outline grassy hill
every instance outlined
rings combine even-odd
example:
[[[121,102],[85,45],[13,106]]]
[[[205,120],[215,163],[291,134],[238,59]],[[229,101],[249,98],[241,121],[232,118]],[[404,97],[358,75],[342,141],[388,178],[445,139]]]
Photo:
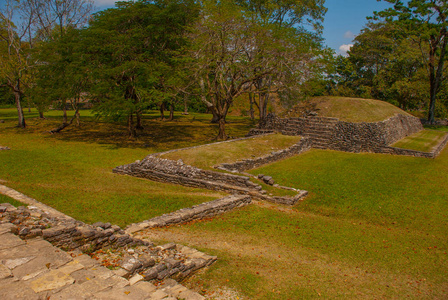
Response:
[[[318,116],[337,118],[342,121],[353,122],[378,122],[389,118],[397,114],[402,114],[409,115],[408,113],[389,103],[379,100],[355,98],[322,96],[324,97],[316,97],[304,102],[298,104],[285,114],[285,116],[292,117],[300,117],[307,111],[316,111]]]

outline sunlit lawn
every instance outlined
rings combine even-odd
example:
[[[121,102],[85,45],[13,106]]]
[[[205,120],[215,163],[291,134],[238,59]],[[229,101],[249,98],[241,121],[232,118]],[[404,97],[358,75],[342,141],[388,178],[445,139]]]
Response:
[[[309,190],[311,195],[292,209],[282,206],[261,204],[250,206],[216,218],[212,221],[153,231],[158,235],[174,238],[218,255],[221,261],[207,272],[190,280],[190,285],[212,290],[220,286],[230,286],[240,291],[249,299],[404,299],[445,299],[448,295],[448,238],[448,150],[435,159],[430,159],[374,154],[356,154],[319,150],[312,150],[299,156],[251,171],[254,174],[262,173],[272,175],[280,184]]]
[[[199,290],[212,291],[220,287],[230,287],[247,299],[446,299],[448,294],[448,188],[448,152],[446,148],[438,158],[430,159],[374,154],[356,154],[333,151],[315,150],[251,171],[255,175],[260,173],[271,175],[279,184],[308,190],[311,195],[293,208],[261,202],[206,221],[150,231],[161,239],[188,244],[219,257],[219,261],[207,270],[189,279],[186,284]],[[177,116],[175,122],[163,122],[156,120],[156,113],[145,118],[145,131],[137,141],[126,140],[124,123],[95,123],[88,119],[81,129],[74,127],[58,135],[49,135],[46,131],[59,123],[60,119],[41,120],[29,118],[30,129],[22,130],[14,128],[15,121],[0,110],[0,120],[5,119],[6,123],[0,123],[0,145],[10,147],[11,151],[0,151],[0,179],[6,180],[5,184],[86,222],[105,221],[123,225],[218,197],[216,193],[112,174],[113,167],[140,159],[150,153],[211,142],[218,129],[207,122],[208,115]],[[234,117],[228,125],[231,136],[243,136],[252,125],[250,121]]]

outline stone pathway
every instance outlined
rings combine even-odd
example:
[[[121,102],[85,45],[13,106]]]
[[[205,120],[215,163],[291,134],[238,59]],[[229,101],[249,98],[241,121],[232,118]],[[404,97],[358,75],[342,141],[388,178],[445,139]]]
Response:
[[[157,287],[151,283],[135,279],[127,280],[117,275],[113,271],[101,266],[87,255],[75,252],[67,253],[53,246],[48,242],[38,238],[24,241],[10,232],[11,223],[0,224],[0,299],[25,299],[29,300],[36,299],[148,299],[152,300],[161,299],[169,300],[174,299],[186,299],[193,300],[205,299],[200,295],[187,289],[173,280],[167,280]]]
[[[156,300],[160,299],[171,300],[177,299],[194,300],[206,299],[199,294],[188,289],[172,279],[168,279],[158,282],[157,286],[150,282],[144,280],[143,276],[136,274],[128,280],[122,277],[119,270],[111,270],[103,266],[96,260],[78,250],[66,252],[54,246],[49,242],[39,237],[23,240],[18,236],[12,233],[17,226],[6,221],[1,221],[0,228],[0,299],[114,299],[141,299]],[[59,217],[73,219],[39,202],[5,186],[0,185],[0,192],[26,204],[35,206],[42,210]]]

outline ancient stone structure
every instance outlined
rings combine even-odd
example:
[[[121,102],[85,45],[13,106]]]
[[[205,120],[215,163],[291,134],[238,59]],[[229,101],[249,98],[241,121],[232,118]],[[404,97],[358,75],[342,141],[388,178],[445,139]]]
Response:
[[[249,177],[203,170],[183,163],[181,160],[176,161],[160,158],[154,155],[149,155],[142,160],[134,163],[113,168],[113,172],[123,174],[159,181],[173,183],[187,186],[203,188],[228,192],[233,193],[239,193],[248,194],[251,192],[260,192],[262,187],[250,181]]]
[[[0,209],[0,223],[10,223],[8,230],[24,240],[40,237],[54,245],[66,251],[76,250],[85,253],[93,254],[100,253],[118,253],[119,258],[113,266],[117,268],[117,274],[128,279],[138,274],[145,280],[162,279],[169,278],[182,279],[199,269],[208,266],[216,261],[216,257],[207,255],[198,251],[181,245],[171,244],[156,246],[150,242],[134,238],[118,226],[100,222],[89,225],[73,219],[61,218],[50,215],[35,207],[22,207],[16,208],[9,204],[1,204]]]
[[[281,150],[270,153],[270,154],[252,159],[246,159],[232,163],[224,163],[217,166],[215,168],[233,172],[242,172],[246,170],[252,169],[267,164],[283,159],[294,156],[309,150],[312,146],[311,140],[307,138],[303,138],[296,144],[286,149]],[[252,130],[252,134],[254,133]]]
[[[232,194],[245,195],[249,195],[253,198],[278,203],[293,205],[308,194],[306,191],[297,190],[297,195],[293,197],[288,196],[280,197],[274,197],[268,196],[261,186],[250,181],[251,177],[212,171],[204,170],[185,164],[180,160],[176,161],[165,159],[158,157],[159,153],[145,157],[142,161],[137,161],[131,164],[120,166],[113,169],[113,172],[142,178],[194,187],[204,188],[212,190],[224,191]]]
[[[330,149],[351,152],[365,152],[388,153],[384,148],[397,141],[407,136],[420,131],[423,127],[419,119],[409,115],[398,114],[384,121],[367,123],[368,122],[355,123],[340,121],[335,118],[317,117],[291,118],[279,118],[272,114],[267,117],[266,129],[278,131],[288,135],[301,135],[310,139],[313,148]]]
[[[250,204],[252,200],[250,196],[244,195],[232,195],[227,197],[204,203],[188,208],[184,208],[177,211],[160,216],[135,224],[131,224],[126,228],[126,232],[132,233],[149,228],[161,227],[189,222],[195,220],[207,218],[222,214],[235,208],[244,206]]]

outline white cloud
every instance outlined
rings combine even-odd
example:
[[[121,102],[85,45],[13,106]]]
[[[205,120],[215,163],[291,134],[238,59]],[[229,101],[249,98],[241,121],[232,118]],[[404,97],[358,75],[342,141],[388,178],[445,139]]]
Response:
[[[353,48],[353,44],[344,44],[339,47],[339,54],[344,55],[342,56],[347,56],[347,52],[351,49],[352,46]]]
[[[344,37],[345,38],[349,39],[353,39],[355,38],[355,34],[349,30],[350,31],[345,32]]]

